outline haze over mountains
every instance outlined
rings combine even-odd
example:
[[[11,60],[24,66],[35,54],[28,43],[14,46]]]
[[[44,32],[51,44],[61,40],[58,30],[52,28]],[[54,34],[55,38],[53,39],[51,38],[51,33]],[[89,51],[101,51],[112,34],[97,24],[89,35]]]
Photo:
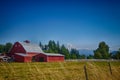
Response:
[[[93,55],[94,54],[92,49],[78,49],[73,45],[69,43],[65,45],[68,49],[69,51],[73,48],[77,49],[79,52],[79,54],[83,54],[87,56],[89,55]]]
[[[76,49],[80,52],[78,53],[82,55],[83,54],[87,56],[90,55],[94,55],[94,50],[90,49],[77,49],[75,46],[69,43],[69,44],[64,45],[68,48],[69,52],[72,48],[74,48]],[[109,52],[113,54],[114,54],[118,51],[114,50],[110,50]]]
[[[90,55],[94,55],[93,50],[83,49],[79,49],[79,53],[82,54],[86,55],[86,56]]]

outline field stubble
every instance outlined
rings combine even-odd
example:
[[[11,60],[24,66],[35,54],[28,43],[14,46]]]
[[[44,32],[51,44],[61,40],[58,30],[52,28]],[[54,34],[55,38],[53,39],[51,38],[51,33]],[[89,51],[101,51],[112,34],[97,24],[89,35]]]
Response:
[[[84,69],[84,65],[86,65],[87,74],[88,76],[88,80],[120,80],[120,63],[119,61],[111,62],[112,75],[110,72],[110,71],[109,67],[108,62],[97,62],[91,61],[93,62],[54,62],[48,63],[42,62],[44,63],[39,62],[29,63],[0,63],[0,80],[86,80]]]

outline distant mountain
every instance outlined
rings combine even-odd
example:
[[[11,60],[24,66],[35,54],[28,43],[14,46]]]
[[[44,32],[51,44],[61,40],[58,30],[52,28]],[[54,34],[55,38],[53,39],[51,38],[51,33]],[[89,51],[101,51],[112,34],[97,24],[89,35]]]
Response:
[[[94,55],[93,50],[83,49],[79,49],[79,53],[82,54],[86,55],[86,56],[90,55]]]
[[[87,56],[90,55],[94,55],[93,50],[85,49],[78,49],[73,45],[70,43],[68,43],[64,46],[70,51],[72,49],[77,49],[81,55],[82,54],[83,54]]]
[[[114,55],[118,52],[116,51],[111,51],[110,53],[113,55]]]

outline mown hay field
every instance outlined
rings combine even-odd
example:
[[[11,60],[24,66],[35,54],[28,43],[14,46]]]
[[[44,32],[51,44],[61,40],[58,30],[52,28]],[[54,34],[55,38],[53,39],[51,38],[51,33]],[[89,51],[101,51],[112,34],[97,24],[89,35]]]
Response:
[[[110,69],[108,64],[109,63],[104,61],[98,62],[93,62],[95,61],[89,62],[84,62],[86,61],[80,62],[75,62],[68,61],[70,62],[65,61],[67,62],[41,62],[25,63],[0,63],[0,80],[86,80],[85,72],[84,69],[84,65],[86,65],[86,69],[88,78],[88,80],[120,80],[120,62],[118,61],[109,62],[111,63],[111,68],[112,74],[110,73]]]

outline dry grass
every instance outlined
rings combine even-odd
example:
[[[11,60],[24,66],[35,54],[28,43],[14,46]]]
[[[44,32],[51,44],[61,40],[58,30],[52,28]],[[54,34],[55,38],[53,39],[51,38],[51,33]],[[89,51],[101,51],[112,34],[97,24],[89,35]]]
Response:
[[[111,76],[109,68],[108,63],[109,62],[61,62],[45,63],[40,63],[34,62],[36,63],[0,63],[0,80],[85,80],[84,65],[86,64],[87,71],[88,77],[89,80],[120,80],[120,62],[111,62],[112,74]]]

